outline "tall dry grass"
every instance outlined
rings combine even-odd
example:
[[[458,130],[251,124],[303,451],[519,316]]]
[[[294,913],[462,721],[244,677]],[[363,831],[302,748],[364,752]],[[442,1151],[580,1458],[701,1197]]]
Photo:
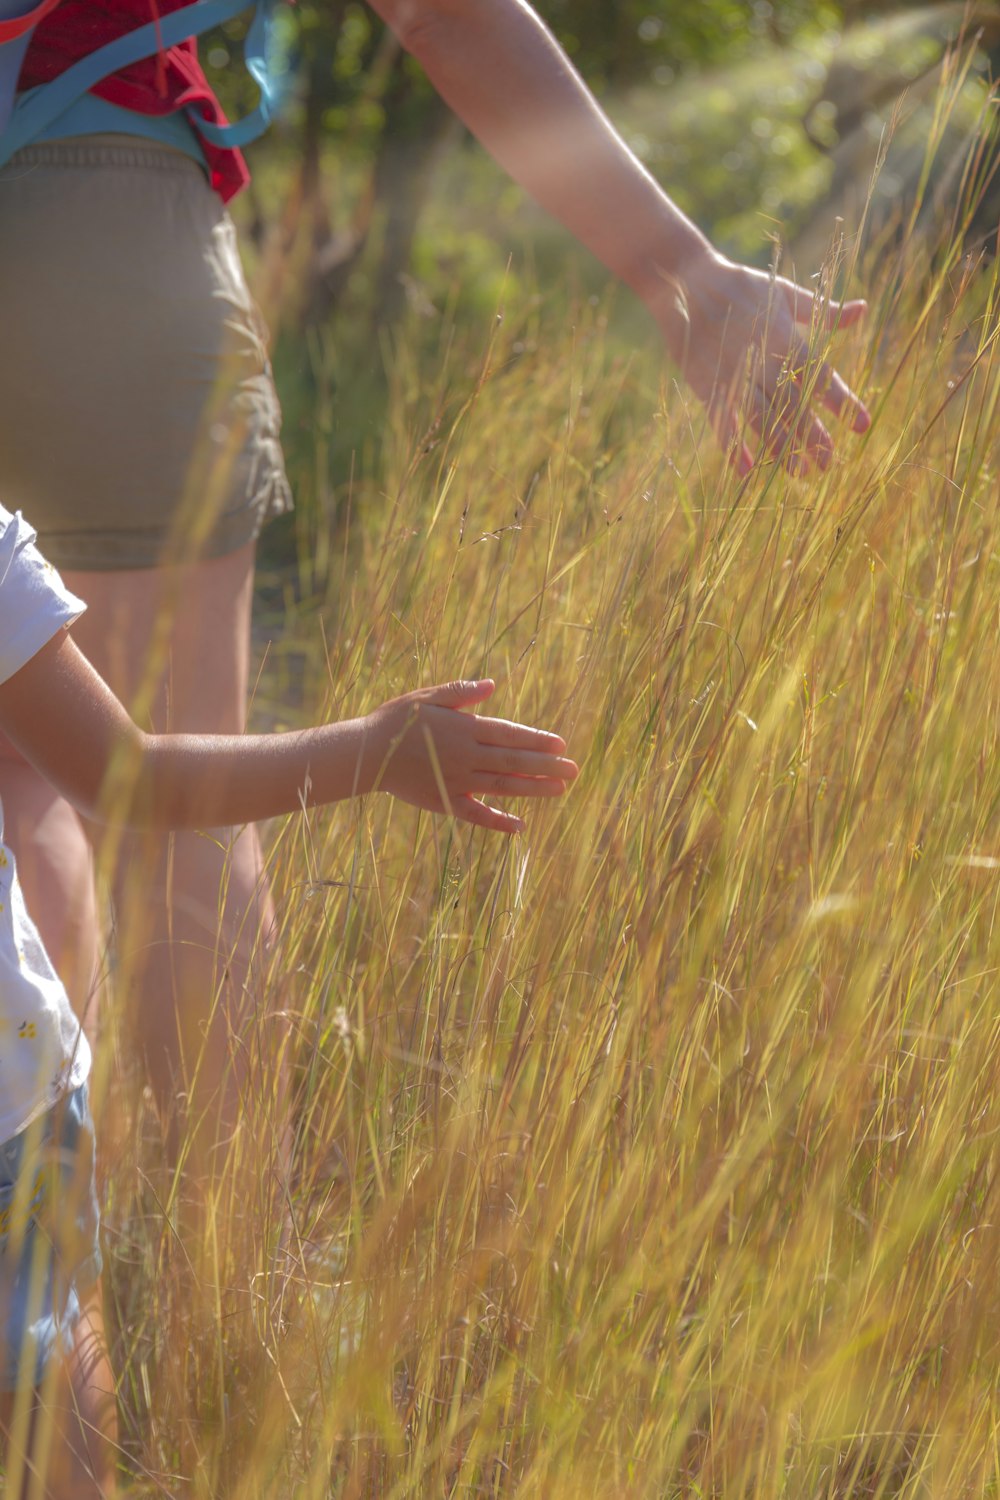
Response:
[[[409,686],[463,674],[495,675],[498,712],[563,729],[584,773],[562,805],[529,810],[529,831],[509,844],[374,798],[270,830],[279,927],[261,987],[273,1007],[240,1047],[285,1052],[296,1141],[283,1166],[274,1073],[263,1067],[247,1099],[245,1140],[272,1162],[221,1182],[195,1244],[182,1225],[182,1174],[156,1184],[157,1136],[140,1098],[130,1095],[109,1124],[108,1247],[123,1425],[133,1493],[239,1497],[546,1497],[975,1497],[1000,1488],[1000,1224],[995,1203],[1000,1132],[1000,664],[998,266],[960,255],[955,223],[942,214],[940,244],[916,238],[902,219],[852,277],[873,301],[868,326],[835,347],[877,416],[869,438],[842,441],[832,470],[797,483],[770,465],[738,484],[679,387],[609,338],[604,308],[507,308],[475,365],[453,352],[430,372],[394,349],[392,418],[372,471],[358,475],[337,519],[312,539],[305,595],[291,591],[257,689],[257,716],[272,724],[357,712]]]

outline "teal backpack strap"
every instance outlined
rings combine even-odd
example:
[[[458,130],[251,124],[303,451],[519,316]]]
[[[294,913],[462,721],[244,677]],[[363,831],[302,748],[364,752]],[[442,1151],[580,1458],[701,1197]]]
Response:
[[[39,4],[32,0],[0,0],[0,136],[8,121],[15,102],[18,77],[34,28],[58,4],[60,0],[42,0]]]
[[[258,106],[241,120],[221,126],[204,119],[193,111],[188,112],[192,123],[199,134],[212,145],[239,149],[264,133],[280,104],[283,91],[284,71],[278,67],[280,52],[275,35],[276,5],[273,0],[256,0],[254,13],[244,45],[244,64],[260,90]]]
[[[187,155],[208,173],[209,169],[199,135],[183,110],[157,116],[144,115],[107,101],[90,91],[75,102],[51,125],[34,136],[32,144],[37,144],[99,134],[113,134],[148,140],[159,145],[166,145]]]
[[[254,0],[200,0],[123,35],[76,62],[53,81],[26,91],[17,97],[9,124],[0,137],[0,166],[7,162],[14,153],[43,135],[51,137],[54,124],[79,99],[107,77],[132,64],[230,21],[247,8]],[[212,144],[236,148],[259,136],[269,123],[279,98],[270,63],[272,53],[274,0],[257,0],[256,12],[248,34],[245,51],[248,68],[262,92],[258,107],[243,120],[222,127],[206,121],[193,109],[187,112],[191,125]]]

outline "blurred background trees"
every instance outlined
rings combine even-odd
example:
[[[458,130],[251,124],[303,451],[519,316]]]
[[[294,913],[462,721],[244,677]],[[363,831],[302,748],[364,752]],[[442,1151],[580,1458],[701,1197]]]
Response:
[[[893,5],[827,0],[678,0],[539,0],[537,7],[639,154],[718,242],[741,256],[765,257],[777,225],[812,254],[837,214],[865,192],[885,126],[898,108],[896,157],[883,168],[882,207],[902,201],[928,121],[920,109],[936,87],[946,49],[958,39],[971,53],[964,117],[970,128],[1000,57],[1000,2]],[[285,40],[295,81],[288,110],[277,134],[257,154],[281,164],[252,195],[252,228],[258,241],[280,222],[306,238],[296,316],[301,326],[321,326],[349,293],[364,294],[379,321],[393,322],[407,305],[436,297],[441,288],[420,286],[413,257],[422,219],[439,179],[456,188],[455,173],[441,170],[447,152],[463,154],[462,132],[420,72],[366,5],[350,0],[303,0],[284,16]],[[234,110],[246,106],[251,88],[237,64],[242,23],[236,23],[205,49],[214,80]],[[993,194],[974,228],[984,241],[996,227],[998,197]]]
[[[1000,67],[1000,0],[900,5],[842,0],[538,0],[536,5],[637,155],[723,251],[765,265],[780,244],[783,263],[802,279],[818,270],[840,222],[849,244],[862,222],[870,238],[906,224],[919,197],[922,213],[938,222],[966,194],[970,141],[992,141],[977,161],[979,207],[958,229],[973,253],[994,253],[1000,208],[992,79]],[[402,319],[432,344],[442,326],[471,321],[478,330],[519,284],[599,292],[605,274],[505,178],[444,107],[419,68],[360,0],[298,0],[280,18],[293,86],[281,121],[253,151],[253,187],[237,205],[247,246],[281,269],[279,292],[263,297],[280,332],[275,356],[286,412],[286,438],[294,447],[298,388],[312,400],[317,386],[335,388],[337,417],[325,455],[323,487],[345,482],[360,441],[380,430],[388,337]],[[202,55],[226,105],[237,114],[253,103],[253,88],[239,64],[242,21],[207,41]],[[938,133],[935,104],[944,82],[954,96],[947,129]],[[644,337],[634,309],[628,337]],[[934,168],[924,172],[930,141]]]

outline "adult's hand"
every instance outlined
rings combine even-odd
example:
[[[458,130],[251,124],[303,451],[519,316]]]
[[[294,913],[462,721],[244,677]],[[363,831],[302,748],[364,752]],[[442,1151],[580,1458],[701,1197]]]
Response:
[[[792,469],[829,461],[833,440],[812,408],[819,404],[848,417],[854,431],[864,431],[870,419],[858,400],[827,364],[811,369],[805,357],[813,306],[812,293],[789,282],[724,260],[678,208],[627,147],[527,0],[368,0],[425,69],[434,86],[502,167],[648,304],[687,380],[707,408],[715,430],[744,473],[754,458],[743,434],[742,411],[768,454],[778,453]],[[825,305],[818,318],[821,329],[848,325],[864,313],[863,302]]]
[[[712,250],[687,262],[682,277],[664,276],[662,290],[646,298],[672,355],[695,394],[704,403],[716,435],[743,476],[750,471],[755,457],[746,433],[756,434],[761,453],[781,459],[793,474],[807,473],[811,462],[826,470],[834,453],[834,440],[816,408],[826,409],[857,434],[871,426],[870,413],[822,353],[830,333],[857,323],[868,311],[864,300],[828,301],[787,279],[729,261]]]

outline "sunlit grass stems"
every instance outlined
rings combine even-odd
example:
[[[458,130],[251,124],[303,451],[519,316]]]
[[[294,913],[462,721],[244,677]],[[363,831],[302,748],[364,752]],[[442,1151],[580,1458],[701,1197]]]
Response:
[[[510,843],[420,817],[380,797],[270,830],[280,920],[261,985],[282,987],[280,1024],[294,1102],[295,1153],[260,1213],[219,1193],[197,1276],[231,1237],[232,1215],[253,1226],[217,1278],[243,1297],[225,1317],[195,1297],[183,1359],[161,1343],[185,1281],[167,1255],[171,1208],[138,1187],[131,1152],[108,1164],[109,1247],[125,1425],[137,1492],[237,1497],[576,1496],[985,1496],[999,1486],[1000,1233],[994,1200],[1000,1108],[1000,756],[997,264],[962,265],[948,244],[922,252],[905,230],[857,275],[872,300],[871,323],[845,346],[879,412],[872,433],[804,485],[767,466],[739,485],[674,386],[608,338],[603,309],[507,311],[483,354],[426,372],[397,351],[392,419],[375,471],[357,474],[347,529],[326,534],[321,597],[294,602],[266,660],[255,707],[262,721],[290,723],[321,701],[350,714],[447,670],[498,678],[500,712],[559,726],[585,772],[563,805],[530,810],[529,831]],[[266,1080],[248,1097],[247,1144],[274,1105]],[[122,1131],[143,1131],[138,1103],[124,1109]]]

